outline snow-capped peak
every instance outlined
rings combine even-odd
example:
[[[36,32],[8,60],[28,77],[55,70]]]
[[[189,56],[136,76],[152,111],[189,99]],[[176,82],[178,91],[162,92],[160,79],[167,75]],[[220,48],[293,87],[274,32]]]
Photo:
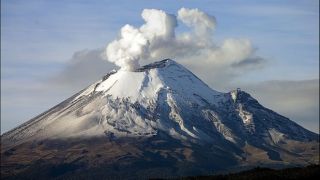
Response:
[[[164,60],[147,65],[140,68],[135,71],[127,71],[121,70],[117,72],[110,74],[108,78],[99,82],[95,89],[96,92],[103,91],[106,96],[111,96],[114,98],[129,98],[133,102],[145,100],[156,100],[158,94],[160,90],[170,91],[170,92],[183,95],[187,97],[191,97],[195,94],[204,98],[209,99],[213,99],[212,95],[220,94],[217,92],[212,90],[204,83],[189,71],[182,66],[178,64],[174,61],[169,59]]]
[[[184,163],[189,165],[183,172],[190,171],[189,166],[197,168],[203,166],[206,171],[212,172],[212,168],[229,167],[227,162],[242,168],[248,165],[265,163],[270,165],[281,163],[304,164],[314,162],[318,163],[319,151],[319,136],[307,130],[286,118],[262,106],[252,97],[247,93],[239,89],[226,93],[218,92],[210,88],[193,74],[181,65],[171,60],[162,60],[142,67],[133,71],[111,71],[100,80],[61,103],[18,127],[2,135],[1,140],[1,155],[4,159],[3,167],[15,167],[20,172],[26,161],[35,163],[32,169],[37,170],[41,162],[49,162],[55,164],[46,167],[56,167],[57,162],[64,166],[70,162],[80,167],[85,163],[93,164],[94,173],[99,165],[104,170],[108,167],[106,172],[117,167],[127,174],[127,170],[131,169],[135,175],[138,165],[142,164],[141,168],[145,169],[145,164],[157,164],[161,171],[164,166],[173,168],[169,171],[174,171]],[[151,172],[159,172],[152,168]],[[127,163],[131,166],[122,166]]]
[[[106,136],[110,138],[127,137],[149,137],[156,136],[159,132],[163,132],[174,138],[181,140],[206,142],[225,141],[237,144],[241,144],[247,141],[263,141],[267,143],[274,140],[266,137],[274,137],[269,132],[276,132],[284,137],[295,138],[295,133],[299,134],[299,140],[314,139],[315,135],[287,119],[262,106],[248,94],[238,89],[228,93],[223,93],[213,90],[183,66],[170,59],[166,59],[142,67],[134,71],[127,71],[121,70],[108,72],[103,78],[77,94],[30,121],[5,134],[4,142],[21,143],[28,140],[48,138],[52,139],[80,137]]]

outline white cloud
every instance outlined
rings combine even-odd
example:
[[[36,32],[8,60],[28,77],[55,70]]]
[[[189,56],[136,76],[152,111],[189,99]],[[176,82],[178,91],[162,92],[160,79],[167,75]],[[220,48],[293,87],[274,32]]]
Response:
[[[178,16],[176,17],[161,10],[151,9],[144,9],[141,15],[145,22],[143,25],[138,28],[128,25],[122,27],[118,38],[107,45],[106,52],[106,59],[126,70],[133,70],[140,66],[140,62],[147,64],[153,61],[168,58],[174,59],[185,65],[192,64],[203,65],[204,68],[211,68],[211,70],[223,67],[233,67],[229,65],[240,63],[249,59],[257,58],[253,47],[249,39],[238,39],[230,38],[226,39],[220,44],[213,41],[213,32],[216,25],[216,18],[197,9],[193,9],[181,8],[178,12]],[[175,33],[175,29],[177,25],[178,20],[188,27],[187,32]],[[248,61],[257,63],[262,61]]]
[[[191,9],[181,8],[178,12],[178,16],[177,18],[186,25],[194,30],[196,35],[200,38],[206,37],[210,36],[216,25],[216,21],[215,17],[207,14],[203,12],[198,9]]]

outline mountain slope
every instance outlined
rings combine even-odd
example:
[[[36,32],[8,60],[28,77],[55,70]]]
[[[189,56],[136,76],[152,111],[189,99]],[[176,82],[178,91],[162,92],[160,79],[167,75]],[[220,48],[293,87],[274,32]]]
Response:
[[[1,173],[9,176],[13,174],[22,174],[40,166],[45,168],[43,176],[48,177],[53,174],[60,176],[70,176],[70,172],[83,170],[90,171],[97,168],[109,169],[104,174],[110,176],[132,177],[143,173],[147,177],[156,177],[159,172],[166,176],[193,175],[203,174],[214,171],[222,171],[234,168],[246,168],[257,165],[273,166],[304,165],[311,163],[318,163],[319,143],[318,135],[307,130],[286,118],[262,106],[248,94],[240,89],[225,93],[214,91],[188,70],[172,60],[167,59],[141,67],[134,72],[124,71],[113,71],[109,73],[100,80],[55,107],[14,129],[2,135],[1,140],[2,169]],[[72,167],[69,171],[58,173],[50,172],[57,167]]]

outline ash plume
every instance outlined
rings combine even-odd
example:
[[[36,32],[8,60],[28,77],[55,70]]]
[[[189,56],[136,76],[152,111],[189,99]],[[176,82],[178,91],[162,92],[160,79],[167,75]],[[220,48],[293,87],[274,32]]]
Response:
[[[153,9],[144,9],[141,15],[145,23],[139,27],[135,27],[128,24],[122,27],[119,34],[119,37],[107,45],[104,54],[106,59],[120,67],[123,70],[131,71],[140,67],[140,61],[145,61],[156,60],[166,58],[178,58],[183,60],[187,58],[190,61],[185,64],[208,64],[216,66],[221,66],[237,64],[249,58],[253,58],[254,54],[254,49],[248,39],[237,39],[229,38],[218,44],[213,41],[213,35],[216,25],[216,21],[215,17],[208,14],[197,9],[192,9],[182,8],[177,12],[177,16],[165,12],[161,10]],[[175,33],[178,23],[184,24],[187,28],[184,32]]]

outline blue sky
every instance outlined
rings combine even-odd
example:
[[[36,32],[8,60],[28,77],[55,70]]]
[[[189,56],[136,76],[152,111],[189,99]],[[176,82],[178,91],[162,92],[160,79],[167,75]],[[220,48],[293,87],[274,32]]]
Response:
[[[72,67],[80,61],[76,59],[75,53],[84,50],[92,50],[105,47],[108,43],[116,37],[120,28],[127,23],[137,26],[141,25],[143,22],[140,16],[142,10],[146,8],[161,9],[169,13],[175,14],[180,7],[197,8],[216,17],[218,23],[213,37],[218,43],[229,37],[250,39],[256,50],[256,54],[266,60],[263,68],[242,73],[237,77],[232,79],[230,85],[223,87],[212,82],[206,81],[211,87],[224,90],[236,86],[240,86],[255,94],[254,89],[263,85],[267,82],[284,81],[288,82],[297,81],[308,84],[312,88],[310,97],[307,97],[310,108],[296,114],[278,103],[269,102],[263,97],[265,93],[256,93],[262,101],[272,109],[290,117],[297,122],[314,131],[318,131],[319,111],[315,110],[319,108],[318,96],[314,93],[319,89],[318,79],[319,75],[319,0],[297,1],[291,0],[249,1],[213,1],[205,0],[201,1],[187,0],[174,1],[170,0],[155,1],[147,0],[132,1],[128,0],[108,1],[97,0],[87,1],[81,0],[73,1],[27,0],[2,0],[1,6],[1,132],[6,131],[31,118],[61,101],[83,87],[89,80],[73,85],[77,80],[70,78],[68,84],[73,86],[57,84],[71,75],[65,71]],[[289,91],[284,99],[295,98],[299,93],[284,87],[275,93]],[[99,73],[95,77],[95,72],[89,71],[82,78],[91,77],[90,81],[101,77]],[[180,26],[176,31],[182,31],[184,27]],[[306,106],[298,101],[297,105]],[[110,65],[106,64],[106,73]],[[308,111],[306,116],[300,115]],[[90,65],[90,61],[84,61]]]

